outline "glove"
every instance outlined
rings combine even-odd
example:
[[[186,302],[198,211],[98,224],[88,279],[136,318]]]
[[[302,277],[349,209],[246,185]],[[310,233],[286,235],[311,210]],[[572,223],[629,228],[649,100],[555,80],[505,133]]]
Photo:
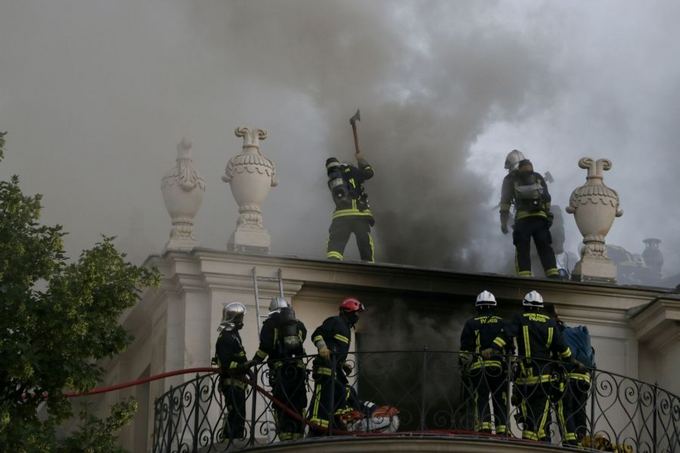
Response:
[[[481,351],[481,353],[482,357],[487,360],[491,358],[494,354],[495,352],[493,348],[488,348]]]
[[[585,365],[572,357],[572,364],[576,367],[577,371],[582,372],[588,371]]]
[[[553,224],[554,216],[552,212],[548,212],[546,221],[547,219],[548,228],[550,228]]]
[[[507,234],[509,231],[507,223],[508,223],[509,217],[509,212],[504,211],[500,213],[500,216],[501,230],[503,234]]]
[[[318,349],[318,353],[320,357],[326,360],[330,360],[330,350],[325,346],[323,346]]]
[[[344,362],[342,365],[342,368],[345,373],[345,374],[349,375],[351,374],[353,370],[353,366],[349,363],[348,362]]]

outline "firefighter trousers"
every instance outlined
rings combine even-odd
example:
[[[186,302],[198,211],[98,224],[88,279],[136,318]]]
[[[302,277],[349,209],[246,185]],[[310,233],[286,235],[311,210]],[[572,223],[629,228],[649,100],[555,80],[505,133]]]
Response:
[[[531,265],[531,239],[533,238],[541,263],[547,277],[555,277],[560,274],[557,268],[555,255],[552,246],[552,240],[549,228],[549,223],[545,218],[538,216],[530,216],[515,221],[513,232],[513,243],[516,248],[516,271],[519,276],[532,276]]]
[[[586,414],[587,403],[590,389],[590,384],[587,380],[570,378],[566,382],[566,388],[563,397],[558,403],[558,415],[562,429],[565,444],[575,445],[584,438],[588,430],[588,420]]]
[[[506,434],[507,422],[507,376],[504,370],[501,366],[483,366],[470,372],[470,383],[473,387],[471,393],[474,399],[474,419],[475,423],[474,430],[478,431],[491,433],[494,429],[497,434]],[[491,407],[488,399],[491,394]],[[492,413],[491,408],[493,408],[493,422],[492,419]]]
[[[321,366],[315,368],[313,374],[315,385],[309,409],[309,417],[312,424],[319,428],[310,427],[310,436],[315,436],[326,435],[330,433],[328,430],[334,428],[334,419],[336,414],[341,414],[348,404],[349,398],[353,398],[349,390],[346,377],[342,371],[338,370],[331,377],[331,368]]]
[[[245,438],[245,424],[246,406],[245,384],[235,384],[237,385],[222,384],[222,392],[225,399],[225,406],[227,413],[223,425],[223,435],[225,439],[230,440]]]
[[[270,370],[270,383],[272,387],[273,396],[290,410],[299,415],[297,418],[289,414],[282,408],[275,404],[276,425],[277,433],[281,441],[300,439],[304,436],[305,425],[303,419],[305,406],[307,405],[306,383],[307,379],[306,369],[301,361],[291,361],[286,363],[278,362],[279,365]]]
[[[374,262],[374,245],[371,233],[371,218],[359,216],[347,216],[333,219],[332,223],[329,229],[329,237],[327,249],[327,259],[343,260],[344,256],[344,251],[351,234],[354,233],[359,251],[361,260],[369,262]]]
[[[522,438],[530,440],[546,440],[550,437],[546,429],[547,424],[550,419],[550,408],[551,402],[550,398],[552,389],[550,382],[544,382],[533,384],[523,384],[519,385],[519,389],[521,400],[520,406],[521,420],[523,425]]]

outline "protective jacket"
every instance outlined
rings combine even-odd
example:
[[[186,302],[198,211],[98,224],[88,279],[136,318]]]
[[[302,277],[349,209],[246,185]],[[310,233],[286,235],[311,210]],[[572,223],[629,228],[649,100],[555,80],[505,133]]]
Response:
[[[336,362],[337,373],[341,373],[344,376],[341,365],[345,362],[350,347],[351,335],[351,326],[347,320],[341,315],[337,315],[326,319],[312,334],[312,341],[316,344],[321,338],[327,347],[334,355]],[[327,368],[329,374],[330,376],[330,368]]]
[[[499,335],[493,341],[494,349],[500,350],[507,347],[515,338],[517,343],[517,353],[520,359],[520,377],[515,381],[519,384],[526,384],[531,385],[550,381],[552,370],[549,360],[554,357],[565,361],[571,357],[571,351],[565,343],[557,324],[553,319],[546,315],[536,311],[527,311],[514,316]]]
[[[343,165],[342,170],[343,179],[347,187],[349,196],[345,198],[333,198],[336,206],[332,219],[347,217],[366,217],[373,223],[373,216],[368,201],[368,197],[363,186],[364,181],[373,177],[374,172],[371,166],[363,159],[358,159],[358,167],[349,164]]]
[[[510,210],[511,205],[515,205],[516,210],[515,215],[515,221],[527,217],[537,216],[545,218],[549,217],[551,197],[544,179],[539,173],[533,172],[526,176],[522,175],[519,171],[513,171],[504,177],[501,193],[500,209],[501,215],[508,215]]]
[[[245,351],[242,345],[241,338],[237,330],[222,330],[216,343],[216,354],[220,368],[220,373],[223,385],[234,385],[238,387],[245,387],[245,383],[238,379],[233,379],[244,371],[239,365],[244,364],[247,360]]]
[[[260,342],[258,351],[256,352],[254,360],[260,362],[269,357],[269,364],[270,368],[280,366],[283,360],[298,357],[304,356],[305,352],[303,346],[307,333],[307,331],[303,323],[295,317],[294,311],[290,308],[283,308],[278,312],[272,313],[263,323],[260,335]]]
[[[481,351],[493,346],[493,341],[502,333],[504,324],[502,318],[492,313],[482,314],[468,320],[463,329],[461,336],[461,356],[465,356],[470,358],[469,370],[473,370],[485,366],[495,366],[500,367],[503,365],[501,361],[503,357],[497,356],[487,360],[483,359],[481,355]],[[501,352],[505,351],[506,347],[502,347]],[[512,346],[511,342],[508,346]]]

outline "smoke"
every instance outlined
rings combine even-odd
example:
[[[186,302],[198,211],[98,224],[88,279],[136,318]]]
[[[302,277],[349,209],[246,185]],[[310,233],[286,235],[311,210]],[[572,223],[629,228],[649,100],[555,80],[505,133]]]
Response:
[[[193,141],[195,163],[209,186],[196,222],[196,234],[204,247],[224,248],[237,216],[235,204],[220,178],[227,160],[241,148],[232,131],[237,124],[264,127],[271,133],[261,149],[276,162],[281,181],[263,207],[265,224],[272,234],[273,253],[323,257],[332,206],[322,163],[331,155],[350,161],[354,150],[348,118],[360,107],[359,139],[366,158],[375,166],[376,177],[365,185],[376,217],[377,260],[476,271],[499,271],[512,248],[509,238],[499,235],[496,210],[504,154],[516,147],[529,154],[539,171],[550,170],[556,178],[552,197],[564,207],[570,191],[585,179],[574,163],[583,154],[613,158],[614,168],[604,180],[620,192],[626,214],[616,222],[610,240],[636,250],[639,232],[661,237],[669,248],[677,248],[678,215],[667,208],[663,187],[675,187],[676,164],[670,162],[677,143],[678,75],[680,67],[672,53],[678,8],[673,2],[660,2],[653,9],[635,3],[603,2],[595,6],[522,2],[370,1],[273,1],[169,0],[98,2],[82,0],[44,1],[32,0],[5,4],[0,19],[0,130],[9,129],[7,158],[0,167],[0,174],[20,173],[27,191],[45,193],[44,221],[63,224],[72,234],[66,243],[72,254],[94,242],[100,233],[114,234],[137,261],[162,249],[170,227],[159,190],[161,176],[174,163],[176,143],[185,135]],[[567,216],[567,246],[576,249],[580,236]],[[627,11],[613,23],[609,9]],[[680,261],[667,255],[668,267],[677,269]],[[357,257],[350,243],[348,257]]]
[[[460,337],[464,323],[471,313],[466,305],[445,313],[434,311],[434,302],[428,312],[429,300],[420,298],[417,304],[407,298],[397,298],[393,300],[384,300],[377,304],[375,300],[359,322],[358,347],[361,352],[357,357],[361,372],[358,383],[363,397],[381,404],[393,404],[399,407],[401,420],[405,427],[417,428],[417,421],[424,402],[427,409],[428,417],[438,414],[457,412],[460,406],[460,372],[457,352],[460,347]],[[385,351],[376,354],[370,351]],[[436,426],[440,426],[442,422],[438,420]],[[444,407],[449,410],[438,411]]]

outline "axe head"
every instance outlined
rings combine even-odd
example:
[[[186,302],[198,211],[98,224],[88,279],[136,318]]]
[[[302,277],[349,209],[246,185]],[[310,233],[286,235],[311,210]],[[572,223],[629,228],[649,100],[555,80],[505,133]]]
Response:
[[[355,126],[356,122],[359,121],[360,121],[360,110],[358,109],[355,114],[351,117],[349,121],[352,126]]]
[[[551,183],[555,181],[552,175],[548,170],[544,175],[544,178],[546,182]]]

